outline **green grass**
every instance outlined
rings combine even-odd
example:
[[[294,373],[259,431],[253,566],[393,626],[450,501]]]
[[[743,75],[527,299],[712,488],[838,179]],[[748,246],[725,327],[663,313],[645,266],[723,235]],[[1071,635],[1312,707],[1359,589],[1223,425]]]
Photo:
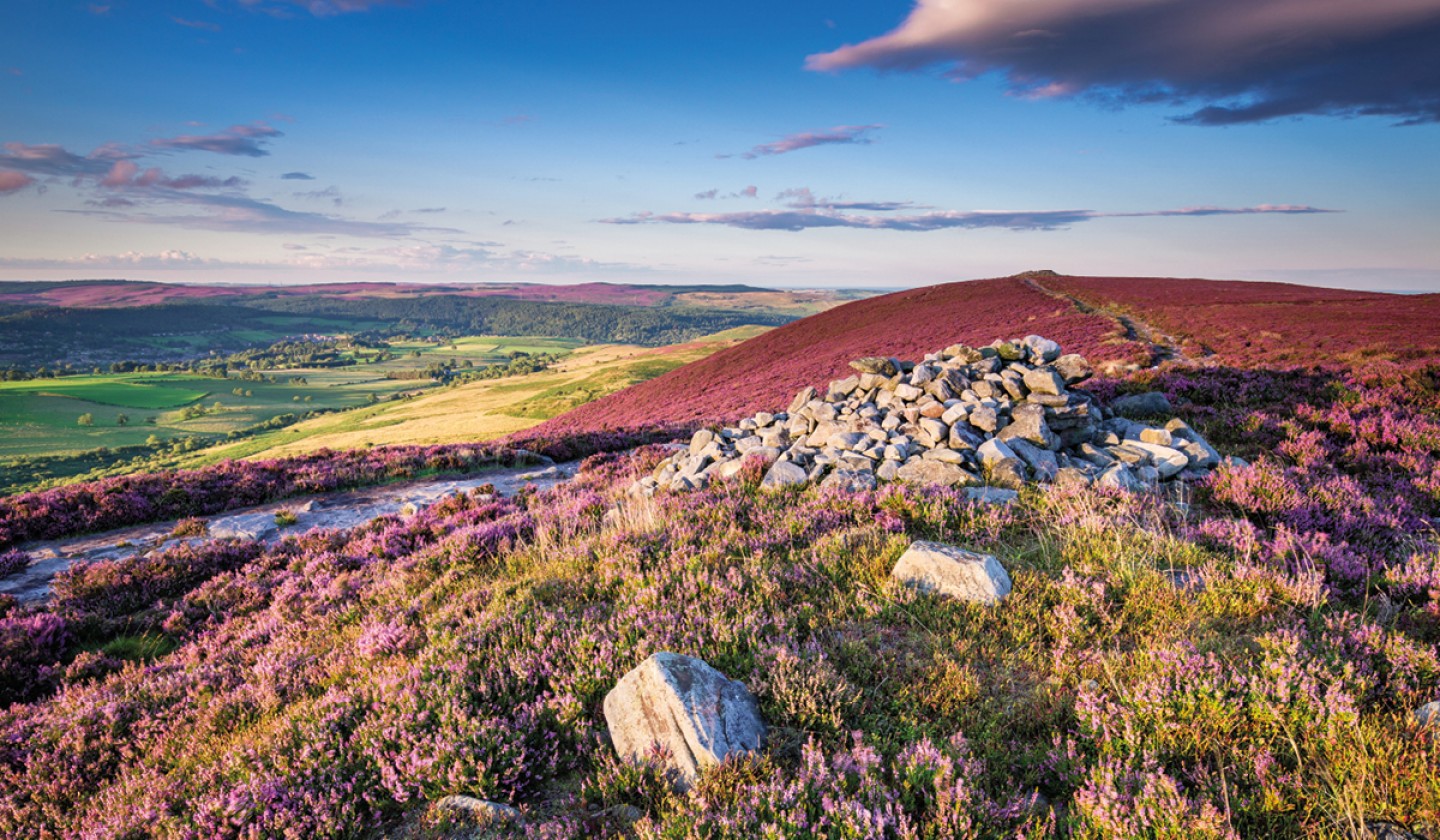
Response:
[[[0,398],[28,395],[54,395],[103,405],[145,410],[175,408],[189,404],[205,397],[210,390],[176,386],[181,383],[173,380],[150,378],[137,378],[131,374],[68,377],[61,379],[0,383]]]

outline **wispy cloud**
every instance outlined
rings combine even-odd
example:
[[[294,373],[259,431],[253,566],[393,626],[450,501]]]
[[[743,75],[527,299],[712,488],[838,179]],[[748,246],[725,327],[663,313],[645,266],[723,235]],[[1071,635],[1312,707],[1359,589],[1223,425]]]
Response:
[[[328,17],[351,13],[366,12],[378,7],[391,6],[405,7],[412,4],[407,0],[237,0],[239,6],[246,9],[267,14],[276,17],[290,17],[290,8],[299,8],[317,17]]]
[[[339,189],[334,186],[330,186],[323,189],[297,192],[292,194],[296,197],[317,200],[328,201],[337,207],[343,206],[344,199]]]
[[[99,182],[102,187],[113,189],[145,189],[157,187],[179,190],[237,188],[244,186],[248,182],[237,176],[225,178],[195,174],[186,174],[172,177],[167,175],[158,167],[148,168],[142,171],[137,163],[129,158],[115,162]]]
[[[776,196],[777,200],[781,201],[788,207],[816,211],[831,211],[856,210],[874,212],[886,212],[915,209],[924,209],[924,205],[919,205],[910,201],[852,201],[834,198],[816,197],[808,187],[786,189]]]
[[[13,194],[34,184],[34,178],[22,172],[7,170],[0,170],[0,195]]]
[[[828,72],[864,66],[885,70],[916,71],[938,66],[959,81],[994,73],[1007,81],[1013,94],[1035,98],[1085,94],[1110,103],[1188,103],[1197,108],[1179,121],[1205,125],[1244,123],[1298,115],[1378,115],[1409,124],[1440,121],[1440,65],[1430,59],[1440,38],[1440,0],[1165,0],[1030,0],[918,0],[908,17],[893,32],[807,58],[808,68]]]
[[[210,22],[187,19],[172,15],[171,20],[178,25],[189,28],[214,32],[222,31],[220,25]]]
[[[754,199],[758,197],[758,187],[751,185],[734,192],[723,194],[717,189],[711,189],[694,194],[695,199],[707,200],[724,199],[745,198]]]
[[[85,210],[67,211],[97,216],[111,221],[170,226],[214,231],[288,235],[305,234],[324,234],[363,237],[402,238],[422,233],[460,233],[454,229],[395,222],[357,220],[330,214],[291,210],[264,200],[237,194],[209,194],[155,188],[144,195],[145,210]],[[151,208],[156,205],[181,205],[196,209],[195,213],[183,214],[157,212]]]
[[[24,172],[32,175],[70,177],[96,176],[101,178],[110,171],[115,162],[134,157],[114,146],[104,146],[85,156],[77,155],[56,144],[40,144],[32,145],[16,142],[7,142],[0,153],[0,168]]]
[[[636,213],[626,217],[600,219],[601,223],[623,225],[652,224],[690,224],[719,225],[752,230],[799,231],[814,228],[842,228],[920,232],[953,229],[979,229],[996,228],[1020,231],[1049,231],[1102,218],[1279,214],[1315,214],[1339,212],[1305,205],[1260,205],[1255,207],[1233,208],[1206,207],[1123,213],[1105,213],[1088,210],[1000,211],[944,211],[899,215],[862,215],[839,212],[836,208],[814,209],[775,209],[729,213]],[[911,206],[907,203],[883,202],[852,202],[855,208]]]
[[[268,139],[283,136],[282,132],[262,122],[235,125],[221,132],[207,135],[183,135],[176,137],[151,140],[151,145],[158,148],[177,150],[197,150],[229,155],[256,157],[266,156],[271,153],[263,146]]]
[[[873,139],[870,134],[885,126],[877,124],[869,125],[848,125],[836,126],[828,130],[793,134],[774,142],[758,145],[746,152],[735,154],[718,154],[718,158],[739,157],[745,159],[755,159],[761,157],[778,155],[823,145],[867,145],[872,143]]]
[[[314,176],[304,172],[296,171],[288,172],[280,176],[282,180],[301,180],[306,181],[315,180]]]

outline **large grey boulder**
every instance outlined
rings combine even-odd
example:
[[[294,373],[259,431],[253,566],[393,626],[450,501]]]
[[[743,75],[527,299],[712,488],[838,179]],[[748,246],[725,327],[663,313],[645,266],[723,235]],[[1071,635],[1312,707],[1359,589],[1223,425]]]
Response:
[[[639,762],[651,758],[657,745],[668,753],[667,766],[678,789],[687,789],[698,779],[700,772],[721,762],[727,755],[759,749],[767,732],[754,697],[741,682],[730,680],[701,659],[662,651],[651,656],[624,676],[604,699],[603,710],[612,743],[620,757]]]
[[[1012,585],[1007,572],[994,556],[977,553],[955,546],[931,541],[915,541],[902,555],[890,575],[906,585],[917,589],[968,602],[995,603],[1010,593]]]

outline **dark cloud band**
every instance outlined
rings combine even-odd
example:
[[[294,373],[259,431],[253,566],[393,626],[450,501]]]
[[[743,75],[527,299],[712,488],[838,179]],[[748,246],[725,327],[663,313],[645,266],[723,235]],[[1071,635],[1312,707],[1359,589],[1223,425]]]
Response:
[[[993,73],[1005,79],[1016,94],[1035,97],[1085,95],[1121,104],[1161,102],[1194,108],[1178,121],[1203,125],[1225,125],[1301,115],[1382,116],[1407,125],[1440,120],[1440,0],[1167,0],[1163,3],[1125,0],[922,0],[894,32],[808,58],[807,67],[828,72],[864,66],[885,70],[916,71],[939,66],[953,79],[970,79]]]

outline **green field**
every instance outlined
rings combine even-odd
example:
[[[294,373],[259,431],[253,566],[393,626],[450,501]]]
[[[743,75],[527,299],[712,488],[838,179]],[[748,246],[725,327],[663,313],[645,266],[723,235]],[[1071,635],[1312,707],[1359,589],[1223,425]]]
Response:
[[[188,373],[119,373],[0,383],[0,468],[17,458],[73,455],[103,447],[115,449],[192,436],[218,438],[259,425],[282,415],[351,408],[390,398],[393,394],[422,392],[438,386],[430,378],[388,379],[387,375],[419,371],[436,362],[454,361],[462,374],[467,362],[475,368],[508,362],[510,353],[567,353],[584,345],[580,340],[550,338],[473,336],[438,345],[424,342],[393,342],[389,351],[398,358],[337,368],[260,371],[263,380],[206,377]],[[204,414],[188,416],[203,407]]]

